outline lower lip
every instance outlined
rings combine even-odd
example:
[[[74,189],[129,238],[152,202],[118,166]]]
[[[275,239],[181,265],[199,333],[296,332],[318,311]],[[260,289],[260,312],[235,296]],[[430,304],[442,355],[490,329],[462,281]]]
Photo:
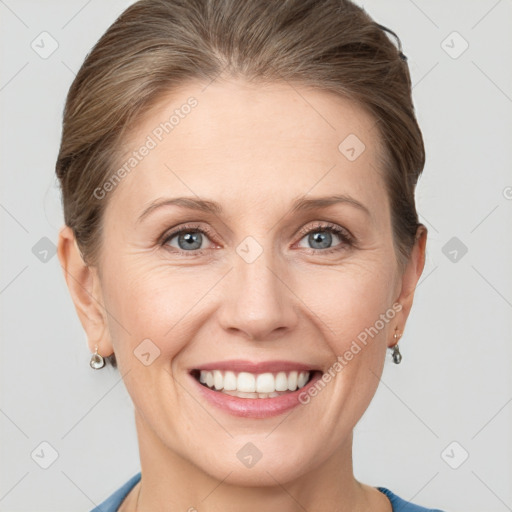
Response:
[[[188,374],[198,388],[200,393],[213,405],[235,416],[250,418],[264,418],[276,416],[303,404],[299,401],[299,395],[308,391],[322,375],[320,372],[315,372],[311,380],[303,387],[293,392],[271,398],[242,398],[226,394],[219,391],[215,391],[203,385],[193,376]]]

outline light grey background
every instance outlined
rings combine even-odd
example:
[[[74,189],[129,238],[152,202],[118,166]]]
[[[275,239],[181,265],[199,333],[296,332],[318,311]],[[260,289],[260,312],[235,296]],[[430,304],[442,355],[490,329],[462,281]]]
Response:
[[[387,486],[402,497],[422,505],[467,512],[512,510],[512,382],[510,369],[512,360],[512,149],[512,0],[450,1],[374,0],[358,2],[379,22],[399,34],[412,71],[414,99],[427,150],[427,163],[417,189],[418,210],[429,231],[426,268],[417,290],[414,307],[400,346],[404,361],[397,367],[388,358],[378,393],[355,430],[354,461],[356,478],[368,484]],[[65,96],[73,78],[93,44],[131,1],[125,0],[54,1],[0,0],[1,73],[0,77],[1,169],[0,221],[2,233],[0,291],[1,310],[0,511],[89,511],[140,470],[131,400],[117,372],[109,367],[95,373],[89,366],[90,354],[56,257],[51,250],[63,221],[54,173]],[[34,40],[41,51],[49,51],[54,38],[59,47],[45,59],[30,46]],[[57,459],[45,470],[40,465],[51,462],[54,449]]]

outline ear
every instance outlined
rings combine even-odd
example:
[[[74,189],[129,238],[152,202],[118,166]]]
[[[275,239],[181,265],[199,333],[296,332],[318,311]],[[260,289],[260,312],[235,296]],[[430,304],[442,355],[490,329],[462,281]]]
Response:
[[[398,329],[397,334],[403,333],[407,319],[409,315],[413,302],[414,295],[418,281],[423,271],[425,262],[425,257],[427,234],[427,228],[421,223],[417,230],[415,242],[408,261],[401,277],[401,289],[399,297],[396,301],[402,305],[402,309],[397,317],[397,322],[396,326]],[[390,346],[393,346],[396,342],[392,336]]]
[[[70,294],[81,323],[87,335],[89,348],[92,354],[95,350],[97,344],[99,354],[106,357],[114,353],[110,337],[97,268],[86,265],[78,248],[74,234],[71,228],[66,225],[59,231],[58,250],[58,256]]]

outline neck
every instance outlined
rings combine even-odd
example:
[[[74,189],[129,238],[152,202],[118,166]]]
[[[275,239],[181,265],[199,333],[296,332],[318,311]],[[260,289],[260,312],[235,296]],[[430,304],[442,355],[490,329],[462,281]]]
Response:
[[[120,510],[132,511],[155,510],[202,512],[211,512],[221,510],[225,512],[259,512],[263,510],[278,510],[282,512],[302,512],[306,510],[335,510],[339,512],[354,512],[368,510],[391,512],[389,500],[376,489],[359,483],[353,476],[352,455],[352,435],[338,451],[318,466],[310,468],[293,480],[280,479],[277,468],[265,472],[273,477],[271,485],[240,485],[233,476],[237,470],[236,466],[220,478],[216,478],[163,444],[135,409],[135,415],[139,444],[142,478]]]

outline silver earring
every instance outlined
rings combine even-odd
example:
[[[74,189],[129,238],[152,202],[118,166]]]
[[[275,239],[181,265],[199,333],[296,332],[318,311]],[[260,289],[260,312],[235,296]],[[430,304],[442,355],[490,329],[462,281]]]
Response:
[[[98,353],[98,345],[95,345],[95,352],[91,357],[90,362],[90,366],[94,369],[100,369],[104,367],[105,365],[105,361],[103,357],[99,354]]]
[[[397,333],[398,328],[396,327],[395,329],[394,338],[396,341],[395,345],[391,348],[393,349],[392,356],[393,362],[396,364],[400,364],[401,360],[402,360],[402,356],[399,349],[398,342],[398,341],[401,336],[402,335]]]

